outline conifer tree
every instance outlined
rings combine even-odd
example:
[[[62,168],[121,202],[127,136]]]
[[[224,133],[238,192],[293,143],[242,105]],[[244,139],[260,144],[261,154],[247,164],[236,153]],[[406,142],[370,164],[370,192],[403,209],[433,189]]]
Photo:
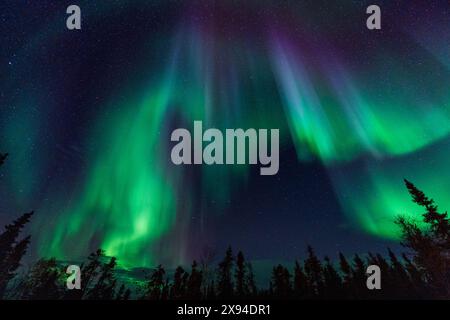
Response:
[[[94,286],[99,274],[101,271],[102,261],[105,256],[103,249],[98,249],[89,255],[87,259],[87,263],[83,263],[80,267],[81,271],[81,289],[77,290],[66,290],[65,292],[64,299],[69,300],[79,300],[83,299],[88,298],[88,293],[90,289]]]
[[[273,286],[273,294],[275,298],[284,298],[289,297],[292,291],[291,286],[290,279],[291,277],[288,270],[280,264],[273,268],[272,274],[272,278],[271,282]]]
[[[161,290],[161,295],[160,300],[167,300],[169,299],[170,287],[168,279],[167,278],[164,282],[163,286]]]
[[[41,259],[35,263],[30,271],[26,276],[22,295],[22,299],[33,300],[52,300],[59,299],[61,296],[62,285],[61,287],[63,273],[61,268],[57,264],[56,259],[52,258],[50,259]]]
[[[196,261],[194,260],[191,268],[191,272],[187,281],[187,294],[189,299],[200,299],[202,295],[201,284],[202,286],[202,272],[198,270],[198,265]]]
[[[414,297],[412,298],[419,298],[417,299],[423,298],[429,296],[427,285],[424,278],[423,274],[421,273],[417,267],[409,258],[405,253],[404,254],[403,252],[402,257],[404,261],[406,270],[407,270],[413,288],[412,289],[414,293]]]
[[[254,274],[252,264],[249,262],[247,262],[247,277],[246,281],[247,285],[247,291],[249,296],[252,297],[256,297],[258,293],[257,286],[256,286]]]
[[[324,282],[323,275],[322,264],[318,258],[315,254],[311,246],[307,247],[308,256],[305,262],[304,269],[305,267],[305,272],[307,276],[310,287],[313,295],[320,296],[323,294],[323,285],[324,287],[323,280]]]
[[[354,294],[354,298],[358,299],[362,299],[367,297],[368,289],[367,291],[366,282],[367,278],[366,271],[367,267],[363,260],[362,260],[358,254],[355,254],[353,258],[353,267],[352,282],[352,286]]]
[[[341,298],[342,281],[340,276],[332,264],[329,258],[325,256],[325,266],[323,267],[324,283],[324,293],[325,297],[330,298]]]
[[[4,294],[8,283],[16,274],[17,269],[19,268],[21,259],[25,254],[30,241],[30,235],[21,240],[17,240],[22,230],[29,221],[34,212],[29,213],[25,213],[11,224],[5,226],[5,231],[0,234],[0,299]]]
[[[245,259],[243,254],[240,250],[236,257],[236,263],[235,280],[235,284],[236,290],[235,288],[236,296],[238,297],[242,297],[248,295],[246,283],[246,276],[247,272],[246,268]]]
[[[188,275],[185,271],[181,266],[178,266],[175,271],[173,284],[172,285],[170,291],[170,298],[176,300],[185,297],[186,292],[186,287],[188,276]]]
[[[406,298],[412,293],[413,288],[408,274],[405,268],[394,253],[389,247],[388,249],[388,253],[390,260],[390,272],[387,273],[388,279],[388,283],[392,288],[392,294],[397,297],[401,297]],[[385,282],[387,276],[383,275],[383,281]]]
[[[426,212],[423,214],[424,222],[428,223],[431,227],[436,240],[441,242],[440,244],[445,248],[449,249],[450,247],[449,241],[450,233],[450,226],[449,219],[446,212],[444,213],[439,213],[438,208],[433,199],[428,198],[426,195],[413,184],[404,178],[405,184],[412,198],[413,202],[426,209]]]
[[[117,264],[115,257],[112,257],[108,263],[103,263],[100,267],[100,272],[97,281],[89,291],[88,294],[88,298],[94,300],[109,300],[113,299],[115,292],[116,281],[114,273],[114,270]]]
[[[302,267],[298,261],[295,261],[294,274],[294,286],[293,290],[294,296],[295,298],[299,298],[301,299],[311,297],[310,295],[311,293],[309,289],[309,286],[307,278],[304,272]]]
[[[232,271],[234,258],[233,256],[231,247],[229,247],[226,252],[224,259],[219,263],[218,271],[218,275],[217,292],[219,298],[229,298],[233,296],[233,292]]]
[[[340,268],[344,276],[343,278],[344,284],[350,284],[352,280],[352,276],[353,272],[351,265],[348,262],[344,255],[340,252],[339,255],[339,262]]]
[[[164,275],[165,277],[165,271],[161,264],[155,269],[154,269],[151,275],[146,288],[146,292],[144,296],[145,299],[154,300],[160,300],[161,298],[162,291],[165,284]]]
[[[216,298],[215,285],[214,280],[213,279],[209,285],[208,284],[206,298],[208,300],[214,300]]]
[[[405,179],[405,184],[412,198],[412,201],[427,210],[422,215],[425,225],[420,228],[417,221],[412,220],[408,220],[404,217],[399,217],[396,222],[400,226],[402,233],[402,245],[412,250],[413,260],[421,272],[425,275],[425,279],[434,296],[441,298],[450,298],[450,287],[449,283],[450,279],[450,224],[446,213],[439,213],[437,205],[412,183]]]
[[[368,265],[376,265],[380,268],[382,277],[382,292],[378,292],[379,291],[374,290],[370,293],[372,297],[378,297],[382,293],[382,296],[388,298],[395,297],[397,290],[395,287],[396,285],[396,280],[393,276],[393,271],[389,263],[381,254],[377,253],[376,255],[372,255],[372,259],[368,259]]]

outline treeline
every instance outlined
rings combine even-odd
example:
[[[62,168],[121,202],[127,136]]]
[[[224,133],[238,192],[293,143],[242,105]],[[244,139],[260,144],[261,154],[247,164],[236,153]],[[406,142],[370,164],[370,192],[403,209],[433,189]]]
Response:
[[[215,280],[202,281],[203,271],[198,269],[198,265],[194,261],[190,273],[178,266],[172,280],[166,279],[164,268],[160,266],[154,270],[145,288],[145,293],[139,298],[154,300],[189,299],[221,300],[228,299],[419,299],[431,297],[431,293],[428,289],[422,277],[417,277],[420,273],[414,263],[405,256],[406,262],[401,262],[393,252],[389,250],[389,260],[379,255],[369,254],[365,260],[356,254],[349,262],[341,253],[339,257],[339,262],[336,267],[326,256],[323,261],[317,257],[312,248],[308,247],[308,256],[303,262],[296,261],[292,270],[280,264],[273,268],[269,288],[259,289],[255,284],[254,275],[250,263],[246,263],[241,251],[234,258],[230,247],[214,273]],[[366,284],[367,276],[366,271],[367,265],[376,264],[381,267],[382,281],[382,290],[368,290]]]
[[[81,289],[67,290],[66,285],[67,274],[65,268],[53,258],[39,260],[28,270],[21,269],[21,263],[30,242],[30,236],[20,238],[21,232],[32,217],[33,212],[26,213],[8,225],[0,235],[0,299],[63,299],[116,300],[139,299],[158,300],[271,299],[450,299],[450,223],[446,212],[440,212],[435,203],[406,179],[405,184],[414,202],[424,209],[421,221],[409,220],[401,216],[396,221],[402,233],[402,244],[408,252],[398,256],[388,248],[387,257],[380,254],[369,253],[365,256],[355,255],[349,258],[340,253],[337,261],[333,262],[327,257],[320,259],[311,247],[307,248],[306,258],[302,261],[295,261],[293,267],[289,268],[280,264],[273,268],[269,285],[264,288],[258,288],[251,263],[246,260],[242,251],[234,255],[232,249],[228,248],[222,260],[214,266],[203,261],[199,264],[195,260],[187,271],[180,265],[170,278],[161,264],[150,272],[145,282],[128,283],[118,280],[116,257],[106,257],[104,252],[100,249],[90,255],[85,262],[81,264]],[[381,271],[381,290],[368,290],[366,285],[367,277],[366,270],[369,265],[378,265]],[[8,156],[0,154],[0,167]]]

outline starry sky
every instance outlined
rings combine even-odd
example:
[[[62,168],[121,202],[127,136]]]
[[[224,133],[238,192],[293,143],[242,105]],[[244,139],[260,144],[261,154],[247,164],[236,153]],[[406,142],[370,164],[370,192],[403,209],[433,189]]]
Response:
[[[322,255],[336,256],[338,250],[348,254],[399,248],[395,217],[401,214],[417,219],[421,211],[412,204],[401,181],[406,177],[436,200],[442,209],[450,208],[450,170],[450,7],[447,1],[376,1],[382,11],[382,30],[367,30],[365,9],[374,1],[123,1],[5,1],[0,2],[0,151],[11,154],[0,172],[0,224],[5,224],[23,212],[36,210],[31,227],[33,256],[55,256],[59,259],[80,259],[99,246],[125,266],[177,265],[211,253],[220,255],[228,245],[241,250],[252,260],[291,260],[303,256],[308,243]],[[171,132],[178,127],[192,129],[194,120],[202,120],[204,128],[276,128],[280,130],[280,169],[276,176],[260,176],[258,166],[175,166],[170,162]],[[81,6],[82,30],[66,30],[66,8],[73,3]]]

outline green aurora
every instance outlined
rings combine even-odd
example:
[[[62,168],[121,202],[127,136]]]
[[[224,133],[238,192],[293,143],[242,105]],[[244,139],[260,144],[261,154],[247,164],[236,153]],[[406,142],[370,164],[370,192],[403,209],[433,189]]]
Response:
[[[34,226],[40,254],[68,260],[85,255],[90,248],[99,245],[126,266],[153,266],[165,255],[175,263],[185,262],[187,249],[182,237],[189,232],[182,223],[194,208],[195,191],[207,196],[214,193],[224,208],[236,188],[247,183],[249,168],[244,166],[201,167],[201,190],[189,190],[185,170],[169,164],[170,131],[177,127],[189,127],[194,120],[202,120],[206,126],[220,128],[280,128],[281,145],[295,144],[299,162],[319,161],[326,167],[343,210],[354,227],[377,237],[398,239],[398,231],[393,221],[400,213],[415,217],[421,213],[410,201],[402,185],[402,178],[410,179],[437,201],[441,209],[450,208],[450,173],[448,166],[450,143],[450,59],[447,42],[437,46],[437,35],[425,40],[419,28],[411,35],[402,33],[405,38],[402,49],[395,47],[395,39],[385,40],[378,50],[361,50],[362,58],[351,63],[351,54],[342,54],[324,34],[315,37],[285,31],[280,25],[257,21],[262,27],[258,32],[241,33],[233,27],[221,32],[209,27],[207,22],[198,22],[194,15],[188,19],[182,19],[174,30],[165,29],[163,34],[144,45],[153,61],[135,61],[133,68],[144,71],[134,78],[132,69],[125,71],[121,91],[110,94],[85,137],[85,144],[90,145],[86,169],[69,191],[50,187],[51,204],[43,201],[37,211],[53,212],[51,221],[42,216]],[[39,136],[45,129],[45,114],[30,109],[46,108],[48,114],[58,112],[56,105],[44,107],[44,98],[29,84],[29,95],[13,98],[22,111],[0,130],[5,139],[4,147],[12,150],[18,139],[29,145],[39,144]],[[45,161],[41,158],[32,164],[23,150],[17,157],[18,165],[6,183],[14,193],[13,203],[23,202],[40,187],[27,181],[40,181]],[[35,37],[53,44],[56,35],[46,31]],[[283,13],[303,21],[305,13]],[[9,79],[8,88],[12,88],[19,79]],[[40,75],[33,75],[33,81],[39,81]],[[30,40],[29,46],[34,47],[36,40]]]

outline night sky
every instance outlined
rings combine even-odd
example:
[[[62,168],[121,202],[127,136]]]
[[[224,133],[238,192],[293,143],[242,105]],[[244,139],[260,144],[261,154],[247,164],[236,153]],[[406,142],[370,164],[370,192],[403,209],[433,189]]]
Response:
[[[382,9],[382,30],[367,30],[365,9],[374,1],[18,1],[2,0],[0,6],[0,151],[11,154],[0,172],[0,224],[6,224],[23,212],[36,211],[29,231],[32,235],[31,256],[53,256],[65,260],[80,259],[99,246],[125,266],[151,266],[161,263],[170,266],[200,258],[210,251],[220,257],[227,246],[242,250],[250,260],[288,261],[304,256],[306,244],[312,245],[320,255],[335,257],[338,251],[346,253],[385,252],[386,247],[400,249],[394,219],[400,214],[418,218],[421,210],[412,204],[401,179],[411,179],[444,209],[450,208],[450,161],[450,7],[447,1],[375,1]],[[280,132],[280,169],[276,176],[260,176],[259,165],[209,166],[175,166],[170,160],[170,133],[177,128],[192,128],[194,120],[202,120],[205,128],[278,128]],[[66,7],[72,3],[82,7],[82,31],[69,31],[66,27]]]

